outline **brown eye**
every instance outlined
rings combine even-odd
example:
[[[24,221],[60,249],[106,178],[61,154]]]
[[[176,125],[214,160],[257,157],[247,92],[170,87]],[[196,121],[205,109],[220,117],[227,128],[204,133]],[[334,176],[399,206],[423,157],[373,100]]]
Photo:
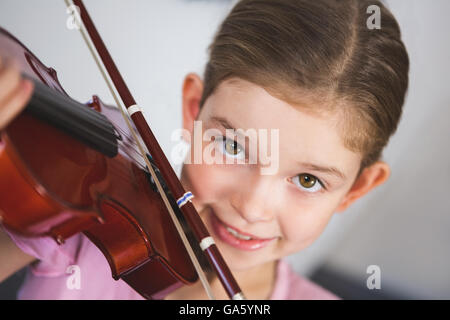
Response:
[[[309,174],[304,173],[296,176],[291,179],[292,182],[301,190],[313,193],[317,192],[324,188],[322,183],[318,178],[314,176]]]
[[[242,150],[242,148],[237,142],[233,140],[227,139],[225,142],[225,149],[228,154],[233,155],[238,155]]]
[[[245,148],[240,144],[233,139],[230,139],[225,136],[216,136],[215,138],[217,150],[218,151],[225,155],[227,158],[231,158],[245,161],[246,154],[245,152]]]
[[[313,176],[306,174],[300,174],[299,177],[299,182],[303,187],[307,188],[311,188],[317,183],[317,179]]]

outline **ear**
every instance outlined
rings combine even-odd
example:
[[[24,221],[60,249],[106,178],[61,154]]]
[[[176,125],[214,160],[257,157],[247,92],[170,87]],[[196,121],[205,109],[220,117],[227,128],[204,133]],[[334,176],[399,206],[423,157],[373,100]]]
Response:
[[[194,121],[196,120],[199,114],[200,110],[200,102],[203,92],[203,82],[197,74],[193,73],[186,74],[183,84],[182,93],[182,101],[183,123],[183,128],[189,131],[192,137],[193,133]]]
[[[340,212],[344,211],[353,203],[358,199],[365,195],[371,190],[377,186],[383,184],[389,178],[390,174],[390,168],[388,164],[382,161],[378,161],[369,167],[365,168],[360,175],[355,181],[352,187],[342,201],[338,207],[335,211]]]

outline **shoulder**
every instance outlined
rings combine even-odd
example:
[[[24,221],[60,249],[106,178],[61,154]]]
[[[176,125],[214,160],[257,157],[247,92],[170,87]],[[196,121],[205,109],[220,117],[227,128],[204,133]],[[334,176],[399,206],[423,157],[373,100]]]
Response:
[[[287,261],[281,260],[278,262],[276,279],[274,289],[270,298],[272,300],[337,300],[341,298],[317,284],[304,277],[301,276],[294,271]]]

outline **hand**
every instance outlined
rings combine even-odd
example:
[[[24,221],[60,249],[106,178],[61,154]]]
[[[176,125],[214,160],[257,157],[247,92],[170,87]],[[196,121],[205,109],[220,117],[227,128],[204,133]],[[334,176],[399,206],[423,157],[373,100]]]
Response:
[[[6,60],[0,56],[0,130],[4,129],[25,107],[32,95],[33,87],[33,83],[29,80],[23,79],[20,73],[19,69],[15,63]]]

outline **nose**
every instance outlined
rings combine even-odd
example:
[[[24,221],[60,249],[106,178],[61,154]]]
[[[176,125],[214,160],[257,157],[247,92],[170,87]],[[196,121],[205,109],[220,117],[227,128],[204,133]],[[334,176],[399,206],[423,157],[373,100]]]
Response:
[[[247,183],[240,183],[240,185],[230,198],[230,204],[243,219],[250,223],[271,221],[275,216],[275,207],[276,199],[274,189],[274,181],[268,176],[260,175]]]

